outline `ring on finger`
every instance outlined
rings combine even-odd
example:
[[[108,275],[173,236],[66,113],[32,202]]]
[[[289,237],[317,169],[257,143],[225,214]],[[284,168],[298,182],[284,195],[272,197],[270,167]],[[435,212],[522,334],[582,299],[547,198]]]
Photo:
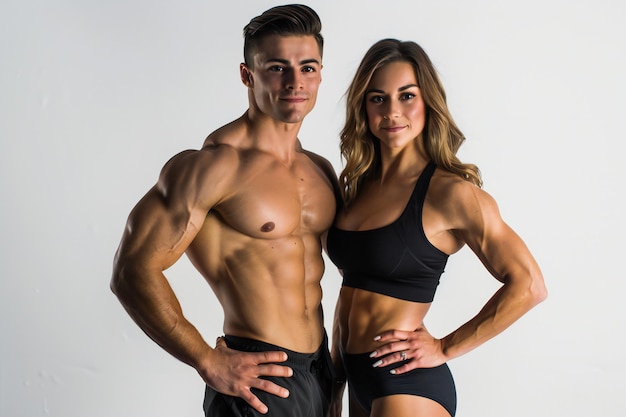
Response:
[[[400,354],[401,358],[403,361],[407,359],[407,356],[405,351],[402,351]]]

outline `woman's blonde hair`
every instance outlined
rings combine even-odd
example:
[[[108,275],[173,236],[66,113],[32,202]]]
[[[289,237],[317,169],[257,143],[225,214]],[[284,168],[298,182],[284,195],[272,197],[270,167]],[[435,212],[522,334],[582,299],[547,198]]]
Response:
[[[384,65],[393,62],[409,62],[414,68],[418,84],[426,109],[426,121],[422,135],[428,157],[439,167],[457,175],[481,188],[483,182],[477,165],[462,163],[455,154],[465,139],[449,113],[444,89],[434,66],[424,50],[415,42],[392,39],[383,39],[374,44],[364,56],[346,93],[346,120],[340,135],[340,151],[345,160],[345,166],[339,177],[344,203],[348,206],[356,197],[363,180],[376,174],[380,166],[379,141],[369,130],[365,105],[365,92],[375,72]]]

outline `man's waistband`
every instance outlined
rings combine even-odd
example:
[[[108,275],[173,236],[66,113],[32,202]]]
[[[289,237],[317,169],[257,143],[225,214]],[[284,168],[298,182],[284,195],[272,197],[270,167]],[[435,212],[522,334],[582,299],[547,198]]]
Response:
[[[302,353],[293,351],[276,345],[253,339],[225,334],[224,338],[228,347],[236,350],[248,352],[282,351],[287,353],[288,359],[284,362],[278,362],[282,365],[287,365],[297,369],[305,370],[309,370],[321,360],[327,362],[328,342],[327,335],[325,333],[321,344],[317,351],[312,353]]]

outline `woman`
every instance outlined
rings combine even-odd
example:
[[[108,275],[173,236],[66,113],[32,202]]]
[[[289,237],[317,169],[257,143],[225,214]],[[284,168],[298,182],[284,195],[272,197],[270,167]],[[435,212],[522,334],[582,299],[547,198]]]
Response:
[[[481,188],[482,182],[477,166],[460,162],[455,153],[465,139],[449,114],[444,90],[429,57],[417,43],[386,39],[375,43],[365,55],[347,92],[347,118],[341,133],[341,151],[346,163],[340,178],[345,205],[328,234],[327,249],[329,256],[343,274],[343,283],[336,310],[333,338],[333,359],[350,383],[350,416],[454,416],[456,409],[455,384],[446,362],[470,351],[498,334],[545,298],[547,294],[540,269],[523,241],[502,219],[495,200]],[[423,323],[449,255],[468,245],[502,286],[479,313],[447,336],[437,339],[428,332]],[[340,404],[335,404],[334,413],[340,412]]]

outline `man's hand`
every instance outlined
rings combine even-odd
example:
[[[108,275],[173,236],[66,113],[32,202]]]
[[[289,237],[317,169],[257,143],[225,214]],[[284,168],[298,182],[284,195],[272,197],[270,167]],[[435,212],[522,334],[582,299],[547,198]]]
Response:
[[[268,412],[267,406],[263,403],[252,393],[251,388],[258,389],[280,397],[285,398],[289,396],[289,390],[259,377],[263,376],[282,377],[289,377],[293,375],[293,371],[290,367],[274,364],[287,360],[287,354],[281,351],[255,352],[245,352],[229,349],[226,345],[224,339],[219,337],[211,355],[210,363],[198,371],[208,386],[220,393],[241,398],[257,411],[263,414]]]
[[[391,330],[382,333],[374,339],[380,342],[386,342],[370,354],[371,358],[381,358],[373,364],[376,367],[388,366],[400,362],[409,361],[390,371],[393,374],[401,374],[417,368],[430,368],[438,366],[446,362],[446,358],[443,352],[441,340],[435,338],[423,327],[411,331]]]

